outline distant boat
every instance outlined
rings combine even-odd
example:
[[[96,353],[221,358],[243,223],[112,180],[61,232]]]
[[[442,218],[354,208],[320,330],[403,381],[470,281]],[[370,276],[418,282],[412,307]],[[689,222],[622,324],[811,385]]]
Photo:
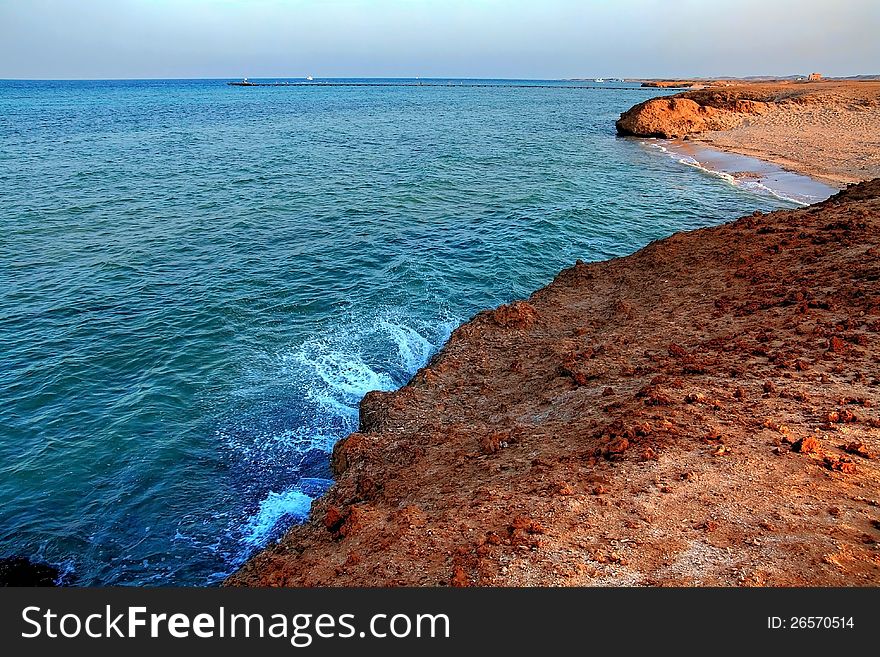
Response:
[[[606,81],[602,78],[597,78],[593,80],[597,83],[602,83]]]
[[[306,78],[307,81],[313,81],[313,76],[309,75]]]
[[[227,82],[228,85],[233,86],[258,86],[257,84],[249,81],[247,77],[246,77],[241,80],[243,81],[235,82],[236,81],[231,82]]]

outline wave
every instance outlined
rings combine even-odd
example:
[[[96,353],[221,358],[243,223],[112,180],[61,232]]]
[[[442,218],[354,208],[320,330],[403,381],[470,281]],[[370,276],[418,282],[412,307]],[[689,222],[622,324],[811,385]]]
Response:
[[[326,492],[333,482],[328,478],[304,476],[306,456],[316,451],[323,455],[322,464],[326,468],[327,456],[336,441],[357,429],[359,402],[367,392],[374,390],[393,390],[407,382],[415,373],[448,338],[458,320],[443,315],[432,323],[418,320],[400,310],[383,310],[366,321],[351,317],[324,336],[308,340],[277,358],[280,377],[294,384],[291,403],[300,407],[298,426],[264,435],[246,446],[239,437],[234,447],[253,468],[260,469],[260,463],[283,461],[289,471],[282,475],[289,483],[277,482],[261,495],[254,511],[235,529],[241,549],[233,560],[233,565],[240,563],[256,550],[276,539],[292,524],[308,519],[312,501]]]
[[[646,143],[651,147],[658,150],[672,158],[681,164],[697,169],[702,172],[721,179],[735,187],[758,195],[771,196],[780,200],[803,206],[806,206],[822,199],[818,197],[788,193],[777,187],[765,184],[767,179],[763,176],[751,177],[739,176],[722,170],[706,166],[690,155],[685,155],[654,141]]]

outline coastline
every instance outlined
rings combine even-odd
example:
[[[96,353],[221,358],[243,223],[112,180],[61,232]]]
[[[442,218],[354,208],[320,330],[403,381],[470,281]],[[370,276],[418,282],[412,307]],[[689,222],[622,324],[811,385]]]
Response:
[[[768,194],[785,201],[806,205],[824,200],[840,190],[840,188],[816,178],[755,156],[719,148],[697,140],[661,140],[645,138],[644,143],[647,147],[656,149],[674,159],[683,165],[690,166],[723,179],[737,187],[761,195]]]
[[[830,175],[822,169],[808,163],[779,155],[760,148],[750,148],[713,140],[709,135],[701,135],[691,139],[692,143],[696,143],[722,152],[740,155],[757,159],[777,166],[784,170],[805,176],[839,190],[845,189],[849,185],[863,181],[853,176]]]
[[[255,110],[283,113],[288,92],[238,92],[215,80],[16,83],[8,99],[19,98],[29,114],[47,111],[47,122],[20,125],[33,144],[18,139],[4,170],[12,183],[9,214],[21,216],[5,243],[11,258],[67,247],[62,235],[42,228],[58,224],[101,228],[84,232],[64,269],[44,264],[16,270],[26,297],[6,299],[4,309],[12,322],[8,355],[17,364],[1,383],[10,396],[4,418],[21,418],[58,448],[40,462],[47,472],[76,477],[46,480],[44,488],[12,484],[4,490],[7,516],[34,512],[33,521],[7,537],[6,553],[53,565],[68,584],[90,585],[217,584],[244,560],[309,515],[312,500],[332,484],[328,454],[336,441],[357,430],[358,402],[370,389],[392,390],[406,383],[444,343],[453,328],[480,310],[529,295],[579,258],[592,262],[625,255],[668,234],[783,205],[769,196],[748,193],[612,134],[620,110],[664,91],[564,93],[438,92],[457,110],[434,122],[435,104],[418,91],[328,90],[302,97],[315,110],[297,119],[297,139],[277,141],[277,122],[251,123]],[[180,148],[158,149],[124,169],[102,166],[150,125],[150,115],[166,109],[180,129],[168,138]],[[415,100],[410,125],[438,148],[386,148],[401,129],[392,97]],[[193,93],[230,118],[229,129],[196,147],[186,136],[203,133],[205,115],[190,111]],[[26,308],[81,306],[83,286],[88,281],[92,323],[66,310],[47,330]],[[94,355],[78,362],[76,378],[52,352],[33,352],[30,345],[69,334],[71,353]],[[157,407],[165,408],[162,447],[139,460],[139,441],[116,444],[117,435],[152,435]],[[191,147],[214,154],[208,169],[234,186],[204,186],[200,169],[179,155]],[[82,551],[79,533],[53,533],[56,523],[72,517],[97,530],[93,550]],[[186,212],[194,188],[206,211],[253,199],[242,211],[218,213],[208,227],[201,212]],[[149,204],[138,193],[116,196],[112,207],[96,202],[90,189],[148,190]],[[176,262],[173,276],[143,279],[141,267],[146,262]],[[150,400],[112,393],[121,380],[139,380]],[[137,481],[162,481],[162,496],[113,495],[138,490]],[[293,194],[277,181],[308,160],[298,179],[304,192]],[[332,139],[322,130],[340,111],[350,129]],[[99,107],[112,96],[112,131],[102,131]],[[184,296],[169,281],[194,281],[206,295]],[[65,104],[44,102],[64,98],[81,110],[82,121],[69,122]],[[99,482],[108,482],[87,509],[77,503]],[[138,332],[114,330],[134,316],[146,322]],[[364,144],[356,159],[341,158],[353,141]],[[158,184],[156,169],[173,173],[173,186]],[[55,423],[40,423],[46,394]],[[121,289],[139,289],[148,283],[150,294],[118,296]],[[367,107],[375,128],[366,131],[358,120]],[[83,129],[95,130],[95,143],[77,139]],[[344,165],[348,183],[335,181],[336,165]],[[192,339],[183,358],[176,336]],[[137,234],[137,254],[122,248]],[[61,134],[70,140],[66,151],[55,148]],[[273,157],[253,158],[254,150],[270,149]],[[11,464],[17,461],[14,441],[7,445]],[[281,176],[275,158],[291,163]],[[213,243],[202,240],[203,229],[218,237]],[[106,262],[94,277],[95,256]],[[31,213],[33,197],[47,202]],[[115,526],[115,517],[140,520]],[[190,457],[176,458],[182,444]]]
[[[876,398],[880,301],[876,265],[880,249],[880,181],[874,179],[805,209],[753,215],[716,227],[675,234],[626,257],[572,267],[525,300],[484,312],[455,330],[444,348],[405,387],[390,393],[372,392],[360,404],[360,430],[335,445],[332,461],[336,484],[313,505],[310,519],[249,560],[226,584],[239,586],[544,585],[876,585],[880,580],[877,488],[880,416],[870,400]]]
[[[830,81],[811,83],[780,82],[713,86],[649,100],[635,106],[623,114],[616,124],[621,135],[691,140],[723,151],[754,157],[840,188],[855,183],[880,177],[880,81]]]

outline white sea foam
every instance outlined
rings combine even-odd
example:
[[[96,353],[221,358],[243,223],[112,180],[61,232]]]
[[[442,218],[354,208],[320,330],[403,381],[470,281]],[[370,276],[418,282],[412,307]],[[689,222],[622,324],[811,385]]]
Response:
[[[365,394],[373,390],[392,390],[422,367],[451,331],[452,322],[446,319],[433,327],[427,327],[405,317],[400,311],[386,311],[366,322],[352,319],[331,335],[308,341],[295,350],[291,358],[299,370],[295,375],[305,380],[307,396],[327,412],[357,418],[357,403]]]
[[[298,487],[279,493],[271,492],[261,502],[258,510],[250,519],[244,531],[243,540],[246,545],[254,548],[263,546],[272,535],[273,531],[282,519],[289,518],[294,521],[304,521],[308,516],[313,498],[303,492]]]
[[[801,205],[808,205],[827,197],[833,190],[807,178],[778,169],[777,175],[793,179],[784,184],[774,180],[776,184],[768,184],[770,175],[760,175],[756,177],[738,176],[722,169],[706,165],[690,155],[684,154],[677,147],[670,148],[657,140],[649,140],[644,143],[670,157],[679,163],[699,170],[703,173],[719,178],[736,187],[755,194],[774,197],[780,200]],[[746,157],[733,154],[726,155],[732,159],[753,162],[760,167],[774,169],[773,165]],[[799,193],[787,190],[789,187],[798,189],[807,184],[817,187],[816,193]],[[721,156],[726,154],[717,153]]]
[[[399,311],[384,311],[369,321],[350,320],[328,335],[307,341],[280,358],[282,376],[290,380],[295,393],[305,400],[312,409],[302,426],[263,437],[249,447],[238,443],[237,447],[246,450],[284,450],[302,454],[315,448],[329,453],[336,440],[357,429],[358,403],[366,393],[375,390],[392,390],[414,374],[447,338],[456,322],[449,317],[430,327],[407,318]],[[333,481],[319,478],[303,478],[296,485],[280,492],[272,491],[261,501],[257,510],[247,521],[241,538],[247,551],[264,546],[276,534],[283,522],[303,522],[308,516],[312,500],[325,492]]]
[[[762,183],[759,179],[753,179],[739,178],[727,172],[707,167],[692,157],[684,157],[677,160],[682,164],[696,168],[703,172],[721,179],[736,187],[758,194],[770,195],[781,200],[807,206],[814,200],[807,200],[789,195]]]
[[[409,374],[412,374],[425,364],[435,349],[433,344],[416,330],[404,324],[390,322],[382,318],[376,325],[388,334],[396,345],[400,367]],[[447,335],[444,330],[444,340]]]
[[[312,380],[307,392],[310,397],[326,410],[349,416],[356,413],[356,408],[353,404],[371,390],[389,390],[395,385],[392,377],[386,372],[378,371],[366,363],[354,344],[321,340],[306,343],[294,356],[296,360]]]

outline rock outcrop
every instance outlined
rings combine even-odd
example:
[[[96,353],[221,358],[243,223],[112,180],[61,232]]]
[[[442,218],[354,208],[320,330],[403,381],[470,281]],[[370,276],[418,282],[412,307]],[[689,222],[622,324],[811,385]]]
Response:
[[[670,97],[653,99],[637,105],[621,115],[615,126],[619,134],[664,138],[675,138],[702,131],[716,129],[723,129],[728,123],[727,113],[710,107],[701,105],[687,98]]]
[[[526,300],[482,313],[456,330],[442,351],[400,391],[368,393],[361,405],[361,429],[337,444],[331,459],[337,483],[313,505],[311,519],[250,560],[226,584],[242,586],[543,585],[880,585],[880,288],[880,178],[806,209],[751,215],[721,226],[673,235],[624,258],[589,264],[579,262]]]
[[[32,561],[23,557],[6,557],[0,559],[0,587],[49,587],[56,586],[60,576],[59,570],[51,565]]]
[[[696,85],[694,81],[677,80],[651,80],[642,82],[640,86],[648,88],[689,88]]]
[[[665,138],[680,138],[688,135],[715,130],[727,130],[739,124],[749,115],[764,114],[772,108],[768,103],[746,99],[726,99],[725,94],[715,93],[708,97],[697,97],[704,100],[703,104],[688,96],[682,95],[651,99],[635,106],[622,114],[616,124],[618,133],[624,135]]]

